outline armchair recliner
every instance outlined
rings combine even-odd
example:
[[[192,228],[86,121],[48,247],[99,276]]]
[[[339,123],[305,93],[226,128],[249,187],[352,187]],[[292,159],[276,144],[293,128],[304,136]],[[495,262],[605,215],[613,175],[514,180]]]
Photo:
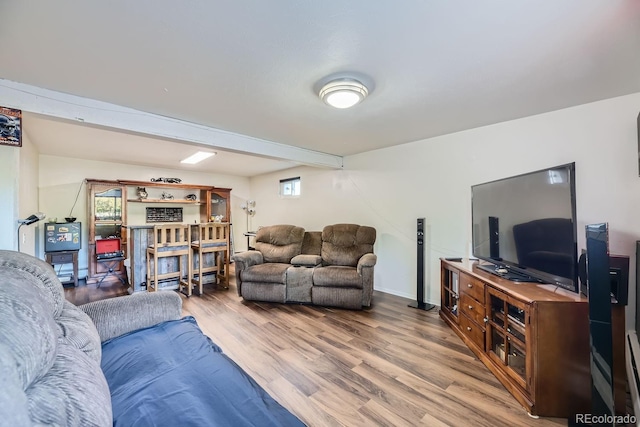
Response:
[[[257,232],[255,242],[255,251],[249,251],[242,257],[234,256],[234,260],[238,263],[236,267],[237,285],[238,294],[246,299],[284,303],[286,299],[286,276],[292,258],[300,253],[304,236],[304,228],[288,225],[277,225],[262,228]]]

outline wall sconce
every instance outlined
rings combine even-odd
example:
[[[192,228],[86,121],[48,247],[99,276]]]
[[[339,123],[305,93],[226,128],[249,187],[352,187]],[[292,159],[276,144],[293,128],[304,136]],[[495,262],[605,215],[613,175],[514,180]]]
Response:
[[[25,219],[19,219],[18,222],[19,224],[17,232],[18,242],[18,252],[20,252],[20,240],[21,242],[20,234],[20,230],[23,225],[29,225],[39,221],[45,218],[45,214],[41,212],[37,212],[37,213],[31,215]]]

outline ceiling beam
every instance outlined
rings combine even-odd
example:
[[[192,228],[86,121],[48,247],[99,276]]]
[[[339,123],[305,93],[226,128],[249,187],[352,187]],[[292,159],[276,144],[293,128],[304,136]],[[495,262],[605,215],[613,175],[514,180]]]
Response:
[[[252,155],[291,161],[306,165],[333,168],[343,168],[343,157],[229,132],[206,126],[141,111],[117,105],[76,96],[2,79],[0,79],[0,98],[2,106],[53,117],[155,137],[166,138],[203,145],[217,149]]]

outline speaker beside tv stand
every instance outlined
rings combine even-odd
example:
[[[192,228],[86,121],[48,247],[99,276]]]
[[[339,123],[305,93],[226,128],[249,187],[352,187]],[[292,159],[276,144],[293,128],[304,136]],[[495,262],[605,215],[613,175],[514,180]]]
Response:
[[[424,225],[425,218],[418,218],[417,221],[417,300],[407,305],[412,308],[415,308],[427,311],[432,309],[436,306],[434,304],[426,303],[424,301],[424,279],[425,275],[424,272],[425,268],[424,259],[424,238],[425,234]]]

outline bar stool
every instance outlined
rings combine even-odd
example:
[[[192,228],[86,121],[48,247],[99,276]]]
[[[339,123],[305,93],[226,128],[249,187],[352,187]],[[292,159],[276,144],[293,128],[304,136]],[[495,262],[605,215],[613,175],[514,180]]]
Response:
[[[191,265],[192,265],[190,248],[191,232],[190,226],[185,224],[160,224],[154,226],[153,239],[153,244],[149,245],[146,252],[147,256],[146,264],[147,268],[147,291],[158,291],[158,281],[163,279],[172,278],[178,278],[178,286],[181,291],[182,285],[190,289],[190,282],[192,275]],[[173,257],[177,259],[177,271],[170,271],[171,263],[167,262],[162,267],[163,272],[159,272],[159,262],[162,258]],[[187,257],[186,264],[186,273],[183,267],[183,256]],[[153,260],[154,266],[152,276],[151,265],[151,260]]]
[[[199,231],[198,240],[191,242],[192,259],[197,260],[197,266],[193,268],[192,283],[199,286],[199,294],[203,294],[204,273],[216,272],[216,284],[222,284],[224,288],[228,288],[229,282],[229,256],[230,244],[229,223],[205,223],[199,225]],[[207,254],[213,253],[213,263],[207,263]],[[189,296],[192,291],[189,289]]]

